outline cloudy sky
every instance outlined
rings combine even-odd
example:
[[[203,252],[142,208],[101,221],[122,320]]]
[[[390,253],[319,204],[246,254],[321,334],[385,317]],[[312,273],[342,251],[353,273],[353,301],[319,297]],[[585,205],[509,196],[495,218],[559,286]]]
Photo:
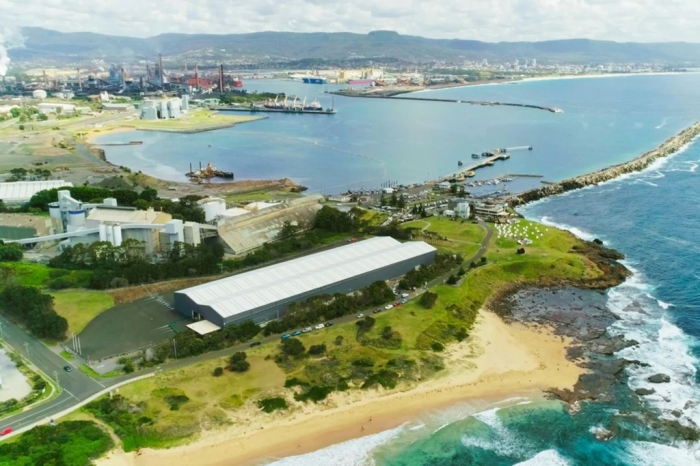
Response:
[[[379,29],[394,30],[400,33],[435,38],[455,38],[497,41],[538,40],[581,37],[622,41],[681,41],[700,42],[700,1],[694,0],[134,0],[0,0],[0,26],[36,26],[68,32],[85,31],[143,37],[170,32],[193,33],[239,33],[271,30],[303,32],[326,31],[346,31],[363,33]]]

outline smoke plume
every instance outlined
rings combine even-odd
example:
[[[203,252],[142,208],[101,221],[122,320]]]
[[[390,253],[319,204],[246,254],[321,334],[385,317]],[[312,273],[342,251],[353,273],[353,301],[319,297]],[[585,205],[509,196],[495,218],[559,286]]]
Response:
[[[22,47],[24,46],[24,38],[21,34],[18,28],[4,27],[0,29],[0,77],[5,76],[9,67],[10,59],[8,52],[10,49]]]

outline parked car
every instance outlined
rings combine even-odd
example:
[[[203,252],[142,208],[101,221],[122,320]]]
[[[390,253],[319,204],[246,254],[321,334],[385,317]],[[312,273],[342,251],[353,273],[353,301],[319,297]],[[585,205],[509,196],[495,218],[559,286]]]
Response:
[[[72,367],[68,365],[63,367],[64,371],[69,372],[73,371],[72,370]]]
[[[405,304],[409,301],[406,299],[402,299],[401,303],[404,304]]]
[[[393,308],[393,305],[391,304],[389,304],[385,306],[385,309],[389,310],[389,309]]]
[[[401,302],[400,301],[396,301],[394,304],[395,307],[397,307],[401,305]]]
[[[296,331],[292,333],[292,336],[297,336],[301,335],[302,332],[300,331]]]
[[[360,319],[365,317],[363,313],[360,313],[356,315],[357,319]]]
[[[251,348],[254,347],[262,345],[260,344],[262,343],[258,341],[256,342],[252,342],[250,345]]]
[[[327,322],[323,325],[326,327],[328,327],[333,326],[333,322],[329,322],[331,321]]]
[[[381,312],[382,309],[381,308],[377,308],[372,312],[376,314],[377,313]]]
[[[324,328],[324,324],[319,324],[314,327],[316,328],[314,329],[319,330]]]
[[[409,294],[407,293],[402,293],[401,296],[403,298],[408,298],[409,296]]]
[[[3,429],[1,433],[0,431],[0,436],[4,436],[9,434],[13,432],[13,429],[10,427],[6,427],[8,428]]]
[[[283,334],[281,338],[282,340],[290,338],[291,335],[289,334]]]
[[[307,333],[312,331],[312,328],[310,327],[306,327],[308,328],[303,329],[302,333],[303,331],[303,333]]]

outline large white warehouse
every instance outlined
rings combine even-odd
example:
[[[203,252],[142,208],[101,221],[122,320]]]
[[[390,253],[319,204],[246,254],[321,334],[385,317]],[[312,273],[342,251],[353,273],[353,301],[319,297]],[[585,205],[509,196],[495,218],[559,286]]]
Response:
[[[190,288],[175,293],[175,308],[184,315],[196,319],[203,318],[220,327],[233,323],[252,320],[258,323],[279,317],[282,310],[291,303],[305,300],[312,296],[323,294],[348,293],[367,286],[374,282],[398,277],[418,266],[432,263],[437,250],[424,242],[413,242],[401,243],[389,237],[378,237],[266,267]]]

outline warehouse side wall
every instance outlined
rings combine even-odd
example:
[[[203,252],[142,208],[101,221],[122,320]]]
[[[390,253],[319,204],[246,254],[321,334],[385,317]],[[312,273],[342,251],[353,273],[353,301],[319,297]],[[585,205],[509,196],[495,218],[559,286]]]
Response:
[[[301,294],[273,303],[263,308],[259,308],[225,318],[225,319],[208,306],[202,306],[197,304],[186,295],[178,292],[175,293],[175,309],[189,317],[193,316],[192,311],[197,312],[203,317],[215,324],[221,326],[252,320],[257,323],[263,322],[281,317],[285,308],[292,303],[303,301],[313,296],[339,293],[346,294],[368,286],[377,281],[382,281],[395,278],[403,275],[417,266],[430,264],[434,261],[436,250],[374,271]]]

